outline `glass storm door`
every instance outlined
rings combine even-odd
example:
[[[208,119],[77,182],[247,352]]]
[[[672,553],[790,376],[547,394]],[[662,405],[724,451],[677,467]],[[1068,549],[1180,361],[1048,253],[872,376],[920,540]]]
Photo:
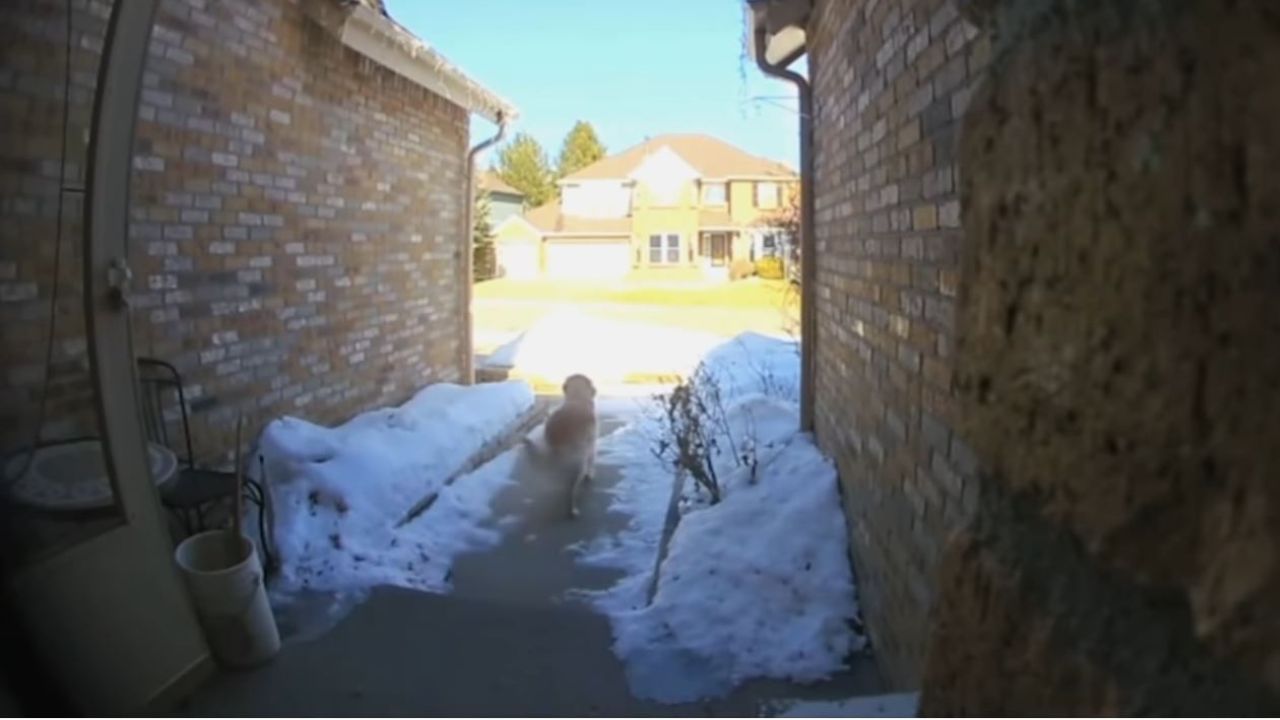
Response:
[[[78,97],[60,87],[60,102],[93,106],[68,113],[82,125],[64,129],[58,206],[65,221],[58,223],[69,244],[83,241],[83,274],[63,293],[83,294],[81,325],[66,322],[59,332],[79,332],[83,395],[78,419],[66,407],[56,407],[62,427],[79,422],[80,438],[53,442],[41,437],[44,410],[36,424],[29,460],[36,475],[22,474],[28,505],[19,512],[32,552],[12,569],[6,583],[18,619],[38,659],[76,711],[94,715],[161,711],[207,676],[213,667],[193,610],[172,559],[173,544],[153,481],[139,413],[129,326],[127,230],[132,149],[139,94],[157,0],[116,0],[108,18],[84,12],[85,3],[45,3],[71,15],[66,20],[68,78],[76,48],[101,47],[100,58],[77,50],[74,57],[96,71],[97,85],[90,97]],[[49,487],[70,488],[87,475],[110,480],[96,487],[58,494]],[[42,242],[61,243],[65,239],[50,231]],[[49,278],[33,278],[35,287],[47,287]],[[54,373],[58,364],[46,364],[45,373]]]

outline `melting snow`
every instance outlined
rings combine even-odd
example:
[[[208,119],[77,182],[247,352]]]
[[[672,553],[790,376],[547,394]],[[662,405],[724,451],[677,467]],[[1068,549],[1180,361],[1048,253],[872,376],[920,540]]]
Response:
[[[672,470],[650,452],[662,424],[653,410],[609,438],[601,447],[601,461],[621,466],[623,477],[614,491],[613,508],[631,515],[630,527],[619,536],[602,539],[580,550],[584,562],[622,569],[627,575],[609,591],[587,595],[612,620],[616,653],[623,659],[632,691],[638,696],[666,702],[681,702],[723,694],[742,681],[760,676],[805,682],[821,679],[845,667],[845,659],[865,642],[855,629],[857,606],[847,551],[847,532],[833,465],[814,445],[810,436],[797,432],[799,359],[796,344],[749,333],[708,353],[702,369],[717,378],[726,410],[728,433],[722,436],[718,461],[724,498],[716,505],[688,506],[672,538],[652,604],[645,604],[672,488]],[[758,462],[756,472],[734,463],[731,450],[753,444]]]
[[[282,564],[277,590],[349,591],[384,584],[429,590],[445,590],[452,559],[465,551],[491,546],[501,538],[496,531],[479,525],[487,515],[490,498],[511,479],[515,453],[510,451],[442,489],[444,482],[461,470],[477,451],[506,432],[534,403],[533,391],[522,382],[509,382],[466,387],[443,383],[426,387],[402,406],[369,411],[336,428],[325,428],[291,416],[275,420],[265,428],[260,442],[275,507],[275,538]],[[396,526],[416,502],[437,491],[439,496],[429,510],[400,528]]]

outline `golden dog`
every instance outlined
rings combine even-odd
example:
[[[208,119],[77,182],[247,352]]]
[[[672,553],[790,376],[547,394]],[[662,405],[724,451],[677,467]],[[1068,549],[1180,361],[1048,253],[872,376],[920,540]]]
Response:
[[[525,446],[536,454],[550,459],[557,470],[566,474],[569,486],[568,499],[569,517],[578,516],[577,500],[578,488],[585,481],[590,479],[594,471],[597,436],[597,425],[594,401],[596,390],[591,380],[584,375],[576,374],[566,379],[563,385],[564,401],[549,417],[544,426],[545,449],[539,447],[529,438],[524,439]]]

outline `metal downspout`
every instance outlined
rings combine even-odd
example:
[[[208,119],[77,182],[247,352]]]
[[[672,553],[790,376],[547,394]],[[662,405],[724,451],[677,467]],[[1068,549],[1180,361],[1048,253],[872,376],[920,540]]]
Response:
[[[462,267],[459,279],[460,291],[461,316],[463,320],[461,351],[462,357],[461,367],[462,371],[461,383],[467,385],[475,384],[475,376],[473,341],[473,324],[472,305],[474,246],[475,168],[475,159],[480,153],[504,139],[507,128],[507,121],[505,115],[499,111],[497,119],[498,129],[495,135],[473,146],[468,152],[466,162],[466,177],[465,181],[466,199],[464,214],[464,239],[462,243]]]
[[[800,413],[801,431],[814,430],[814,415],[817,326],[816,321],[816,289],[815,234],[814,230],[815,202],[813,187],[813,108],[811,87],[804,76],[783,66],[769,63],[765,55],[765,28],[757,27],[754,34],[755,55],[758,67],[764,74],[791,82],[798,89],[800,129],[801,216],[800,220],[801,266],[801,362]]]

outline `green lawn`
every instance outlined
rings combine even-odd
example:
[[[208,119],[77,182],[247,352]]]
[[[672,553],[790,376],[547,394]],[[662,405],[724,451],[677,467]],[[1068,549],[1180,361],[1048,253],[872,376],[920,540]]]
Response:
[[[795,304],[796,296],[786,281],[751,278],[734,282],[667,282],[628,280],[604,283],[539,280],[522,280],[500,279],[475,284],[474,295],[475,300],[500,300],[546,302],[599,303],[652,306],[713,307],[743,309],[782,309]]]

